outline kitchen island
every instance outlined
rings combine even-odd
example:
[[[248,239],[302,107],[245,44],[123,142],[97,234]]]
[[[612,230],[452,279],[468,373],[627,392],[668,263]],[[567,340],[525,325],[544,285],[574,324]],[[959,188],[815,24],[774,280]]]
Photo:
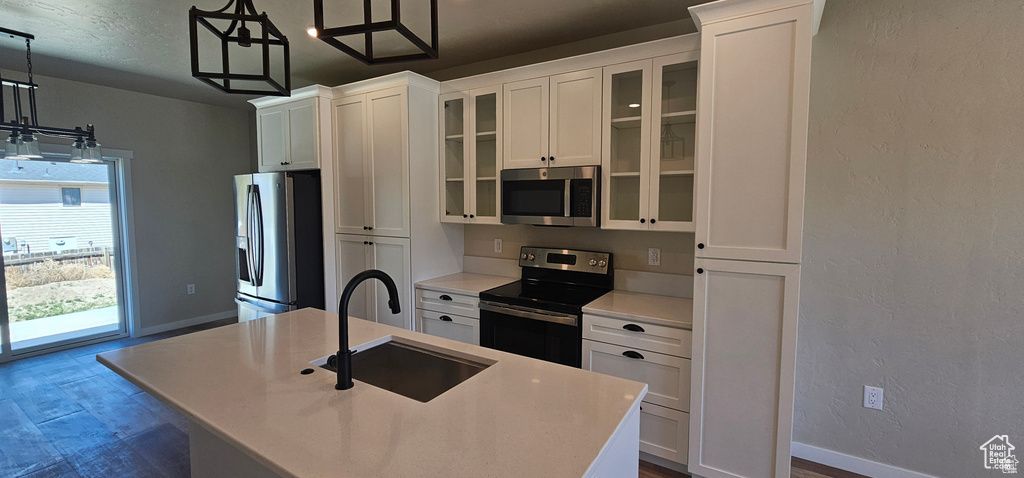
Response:
[[[349,322],[350,343],[356,353],[390,338],[491,364],[476,375],[425,403],[356,380],[354,389],[335,391],[336,374],[319,368],[309,375],[300,374],[312,361],[337,351],[338,315],[314,309],[302,310],[104,353],[96,359],[188,418],[193,476],[510,477],[539,476],[564,477],[637,476],[640,403],[648,389],[645,384],[594,373],[352,318]]]

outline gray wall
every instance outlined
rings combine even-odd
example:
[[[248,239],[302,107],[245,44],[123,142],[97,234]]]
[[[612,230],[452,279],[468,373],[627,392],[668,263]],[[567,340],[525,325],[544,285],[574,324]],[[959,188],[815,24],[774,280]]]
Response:
[[[1019,369],[1024,360],[1024,162],[1021,157],[1024,116],[1024,36],[1020,1],[902,0],[829,1],[813,48],[811,110],[794,440],[938,476],[987,476],[979,446],[996,434],[1008,434],[1019,455],[1024,448],[1024,380]],[[861,408],[862,385],[885,387],[884,412]]]
[[[36,75],[41,87],[37,96],[40,124],[65,127],[95,123],[98,138],[104,147],[131,150],[135,153],[131,164],[139,298],[141,327],[146,328],[200,316],[228,311],[234,309],[233,208],[231,176],[251,171],[250,116],[246,110],[219,107]],[[187,283],[196,283],[196,295],[186,296]]]

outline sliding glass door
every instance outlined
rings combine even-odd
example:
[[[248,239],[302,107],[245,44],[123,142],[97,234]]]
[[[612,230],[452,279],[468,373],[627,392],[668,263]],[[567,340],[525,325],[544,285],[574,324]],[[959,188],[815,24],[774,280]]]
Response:
[[[53,155],[42,160],[26,161],[0,160],[0,241],[4,270],[4,302],[0,315],[0,361],[77,343],[126,334],[125,289],[122,262],[121,222],[117,164],[113,161],[91,164],[68,163],[65,156]]]

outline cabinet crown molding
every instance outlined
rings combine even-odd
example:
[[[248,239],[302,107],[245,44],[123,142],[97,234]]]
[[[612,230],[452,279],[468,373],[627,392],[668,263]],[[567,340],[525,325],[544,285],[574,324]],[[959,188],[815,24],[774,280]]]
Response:
[[[261,108],[271,106],[287,103],[297,100],[315,97],[324,97],[328,99],[333,98],[332,89],[318,84],[293,90],[289,96],[285,97],[277,96],[271,96],[252,99],[247,101],[257,108]]]
[[[704,25],[785,8],[813,4],[813,24],[812,35],[817,34],[826,0],[719,0],[708,3],[692,6],[688,8],[695,25],[699,32]]]
[[[440,90],[440,83],[428,77],[409,71],[400,72],[337,86],[331,89],[336,97],[369,92],[399,86],[413,86],[425,90],[434,94],[438,94]]]

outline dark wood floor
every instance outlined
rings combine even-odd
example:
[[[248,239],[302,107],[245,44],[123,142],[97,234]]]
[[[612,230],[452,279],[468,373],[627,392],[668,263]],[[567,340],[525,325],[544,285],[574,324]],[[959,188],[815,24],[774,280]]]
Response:
[[[189,466],[187,423],[183,417],[94,360],[97,353],[232,323],[235,318],[204,325],[137,339],[128,338],[20,360],[0,365],[0,477],[189,477]]]
[[[0,477],[162,477],[185,478],[190,476],[187,423],[183,417],[94,360],[95,355],[102,352],[233,323],[232,319],[137,339],[123,339],[25,359],[0,365]],[[794,458],[793,478],[853,478],[861,476]],[[640,478],[675,478],[688,476],[641,461]]]

